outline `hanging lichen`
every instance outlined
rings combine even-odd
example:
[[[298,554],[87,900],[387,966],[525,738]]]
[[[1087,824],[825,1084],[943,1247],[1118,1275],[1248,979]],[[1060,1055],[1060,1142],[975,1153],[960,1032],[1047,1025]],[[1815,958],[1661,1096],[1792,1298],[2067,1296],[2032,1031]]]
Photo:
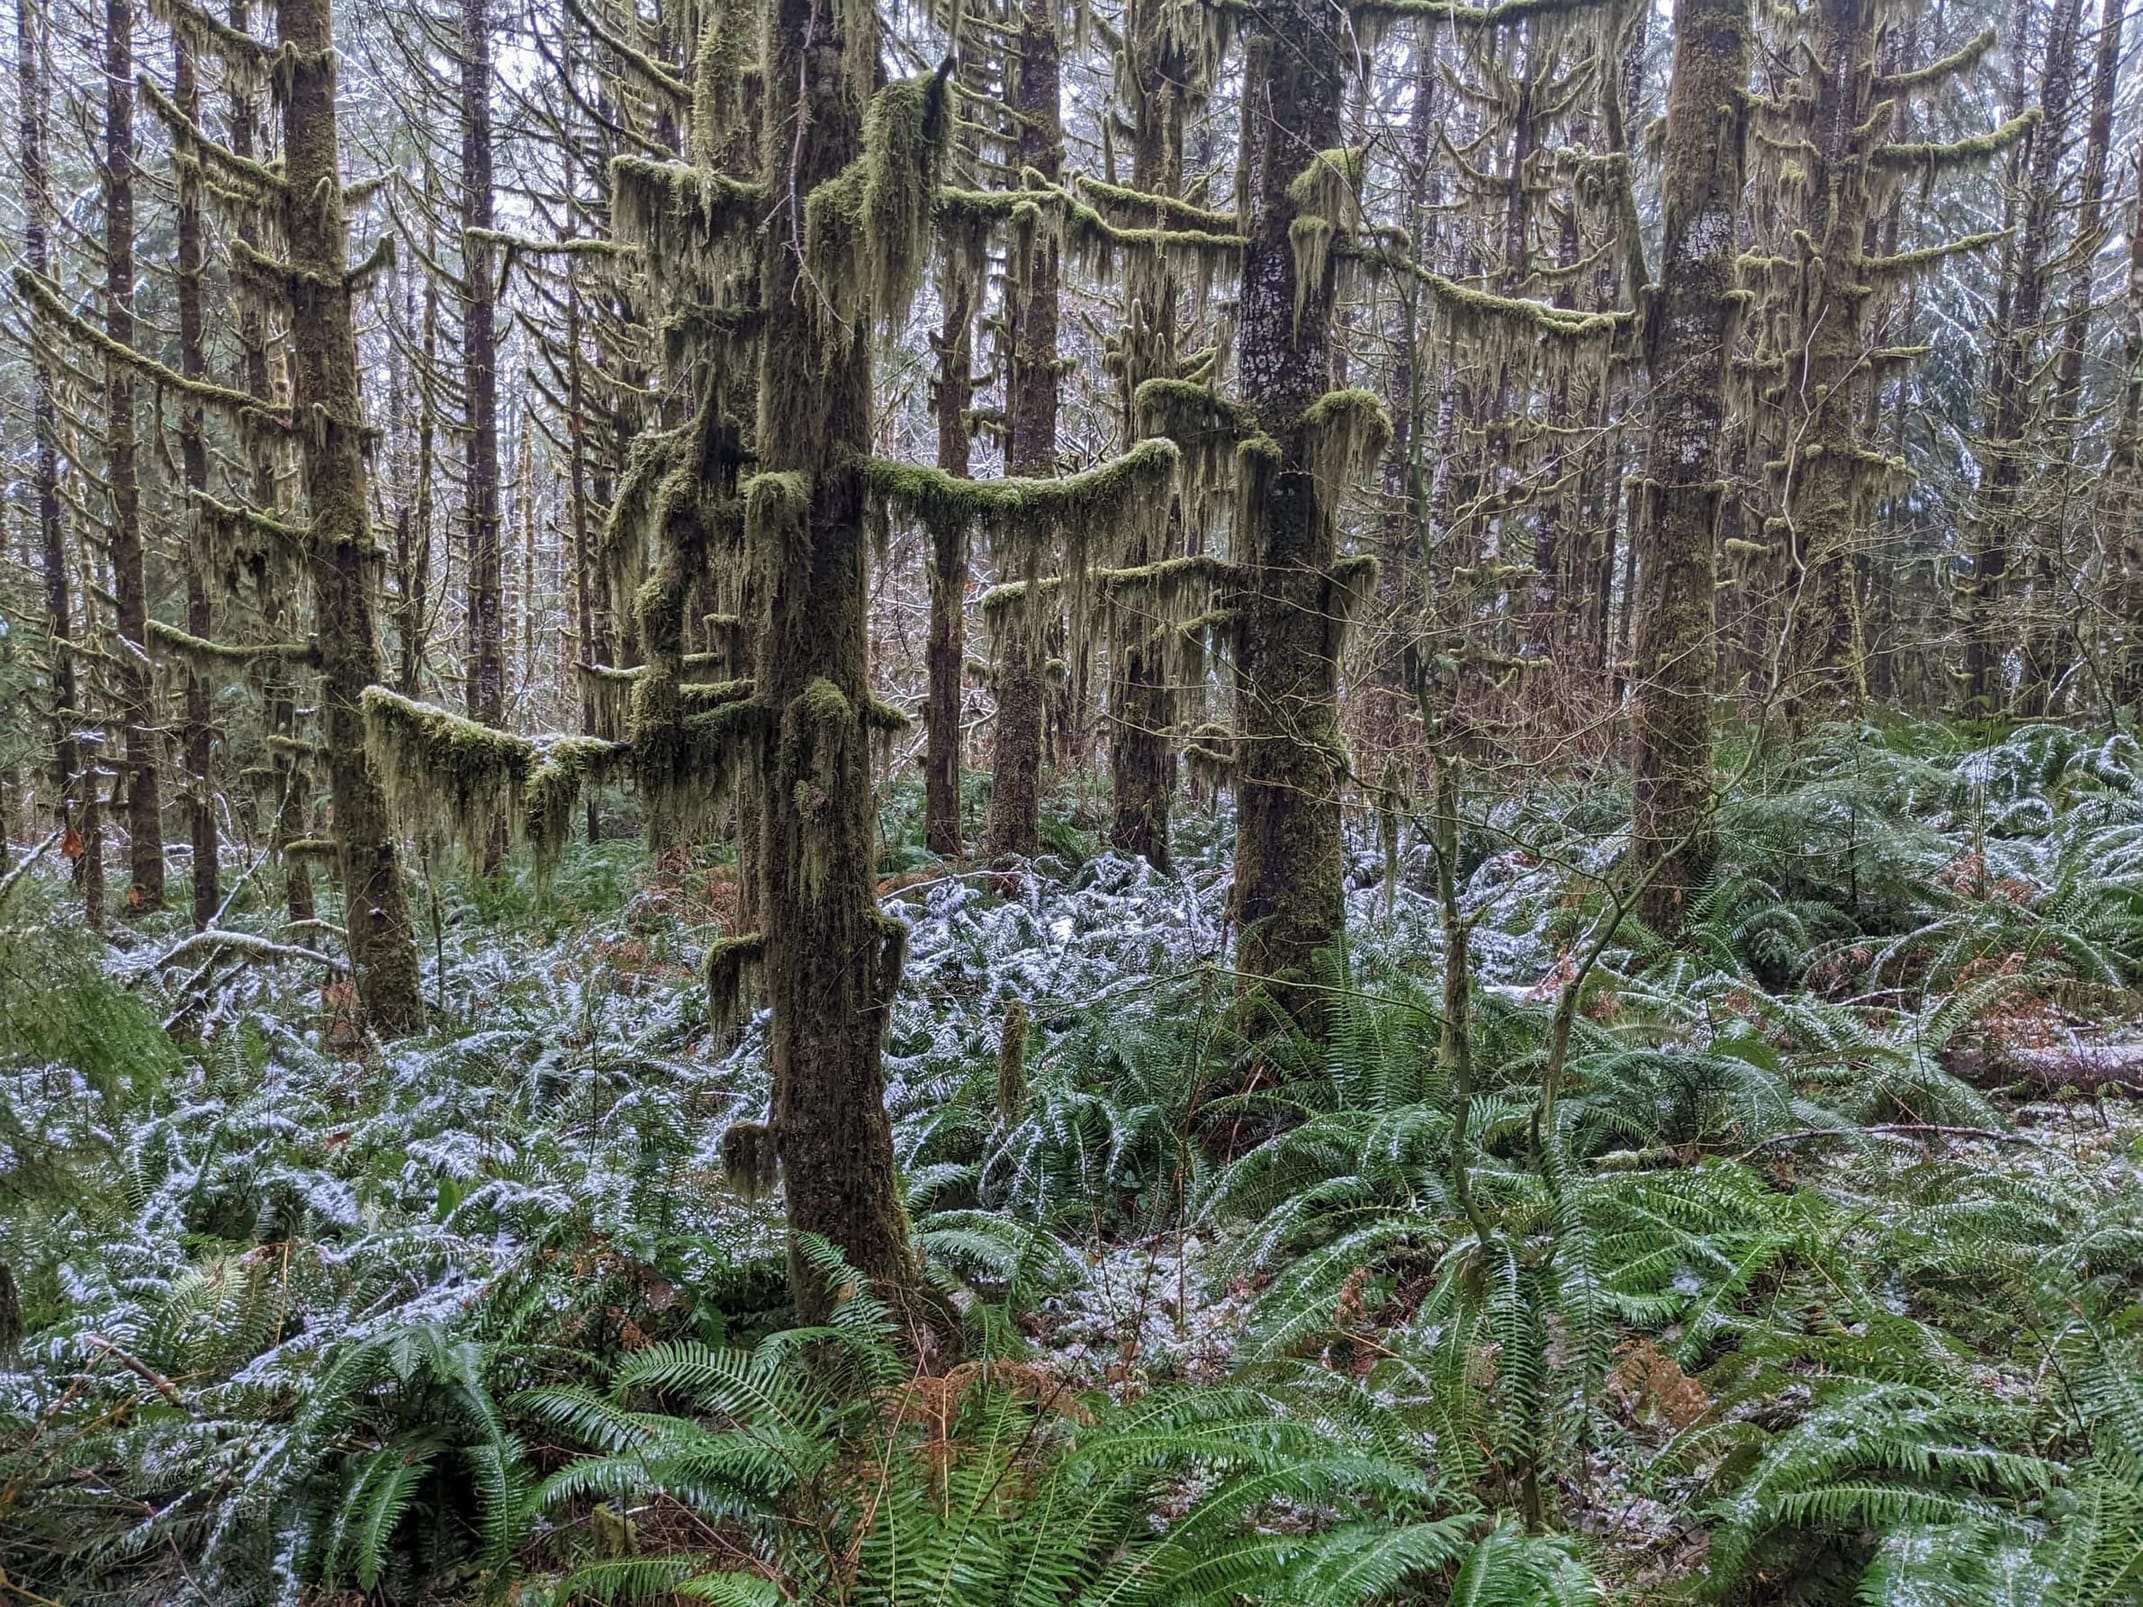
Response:
[[[934,73],[888,84],[873,97],[866,115],[861,155],[838,175],[812,190],[805,200],[805,254],[816,282],[823,337],[828,345],[851,327],[846,309],[862,307],[879,328],[889,328],[905,316],[928,256],[933,208],[949,125],[947,81],[950,59]]]
[[[1333,519],[1344,495],[1369,476],[1381,461],[1391,439],[1391,421],[1382,401],[1369,391],[1346,389],[1324,393],[1305,410],[1301,419],[1305,465],[1312,475],[1320,518]]]
[[[720,938],[711,943],[703,960],[702,977],[708,1004],[710,1029],[718,1046],[732,1045],[743,1024],[747,999],[753,994],[752,975],[764,956],[764,942],[757,933]]]
[[[548,880],[568,840],[575,806],[586,787],[609,778],[623,750],[615,744],[588,737],[522,738],[374,686],[363,693],[367,746],[393,809],[406,825],[459,843],[475,858],[483,858],[497,832],[532,847],[539,882]]]
[[[748,1202],[756,1202],[770,1194],[780,1180],[780,1153],[776,1129],[769,1123],[746,1121],[731,1124],[723,1133],[719,1141],[723,1181]]]

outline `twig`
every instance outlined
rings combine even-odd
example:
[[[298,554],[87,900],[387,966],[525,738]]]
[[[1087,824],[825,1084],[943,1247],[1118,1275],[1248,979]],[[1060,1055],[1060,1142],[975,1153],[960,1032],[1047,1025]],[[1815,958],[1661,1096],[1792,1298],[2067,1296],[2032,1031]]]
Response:
[[[154,1389],[172,1405],[183,1407],[184,1402],[175,1385],[142,1362],[107,1339],[95,1333],[85,1333],[82,1337],[87,1342],[99,1348]]]
[[[0,879],[0,910],[4,908],[15,887],[43,857],[62,838],[62,832],[56,829],[45,839],[34,847]]]

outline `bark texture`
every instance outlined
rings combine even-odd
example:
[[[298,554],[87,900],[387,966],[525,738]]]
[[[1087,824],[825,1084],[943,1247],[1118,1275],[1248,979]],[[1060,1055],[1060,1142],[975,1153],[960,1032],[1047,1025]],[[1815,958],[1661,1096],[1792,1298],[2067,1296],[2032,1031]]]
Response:
[[[873,15],[820,0],[770,0],[763,117],[767,192],[778,198],[759,264],[765,317],[754,441],[761,473],[747,488],[747,537],[754,574],[754,700],[768,725],[748,780],[759,810],[763,970],[772,1019],[773,1110],[791,1239],[791,1281],[802,1321],[821,1321],[836,1296],[804,1254],[805,1235],[824,1237],[904,1312],[919,1300],[919,1273],[900,1199],[883,1082],[882,1033],[899,977],[906,929],[878,913],[875,895],[875,824],[869,755],[865,467],[871,436],[871,320],[860,305],[834,309],[843,322],[831,335],[805,270],[807,229],[797,201],[840,177],[864,155],[862,89],[878,53]],[[942,82],[933,87],[935,119],[946,117]]]
[[[279,72],[285,181],[284,232],[290,269],[292,411],[298,427],[309,521],[306,561],[311,575],[321,673],[321,719],[352,968],[367,1020],[390,1037],[418,1030],[424,1017],[413,928],[381,788],[367,753],[361,693],[382,677],[374,610],[381,555],[371,531],[352,294],[348,278],[346,205],[340,172],[335,60],[330,0],[278,0],[276,30],[285,55]]]
[[[1664,155],[1664,245],[1660,284],[1644,316],[1651,408],[1637,541],[1639,597],[1631,675],[1635,869],[1644,882],[1638,912],[1656,932],[1674,933],[1708,870],[1713,845],[1710,710],[1717,656],[1714,617],[1716,529],[1723,484],[1721,441],[1730,340],[1735,321],[1736,222],[1744,188],[1745,110],[1751,35],[1748,0],[1677,0]]]
[[[199,666],[189,663],[185,670],[183,725],[191,848],[192,914],[196,929],[207,929],[219,909],[219,835],[215,807],[210,681]],[[175,270],[182,374],[204,380],[207,373],[202,300],[203,249],[201,180],[197,164],[181,163],[177,178],[177,248]],[[214,621],[210,576],[213,563],[209,526],[197,501],[188,510],[184,561],[186,630],[199,640],[212,640]],[[209,468],[204,413],[198,402],[181,403],[178,434],[183,484],[190,495],[207,493]],[[174,33],[174,102],[189,119],[199,121],[199,89],[191,45],[182,32]]]
[[[465,396],[465,526],[467,581],[466,704],[470,718],[496,728],[505,722],[504,614],[497,406],[496,253],[485,232],[494,229],[493,137],[490,101],[491,62],[488,0],[462,0],[459,48],[462,161],[461,194],[463,232],[463,381]]]
[[[124,361],[106,358],[104,422],[108,497],[107,545],[121,646],[114,674],[123,739],[131,877],[126,906],[135,914],[162,909],[165,899],[159,748],[147,649],[148,602],[138,480],[134,370]],[[105,77],[103,173],[106,336],[123,347],[134,343],[134,112],[133,15],[130,0],[105,0],[103,37]]]
[[[1001,612],[996,651],[997,713],[986,851],[991,857],[1030,856],[1038,849],[1039,787],[1048,699],[1045,609],[1037,591],[1022,605]],[[1033,228],[1016,231],[1009,313],[1011,332],[1006,395],[1006,473],[1039,478],[1055,472],[1057,442],[1060,251],[1052,230]],[[1061,179],[1063,155],[1060,55],[1053,8],[1048,0],[1022,0],[1009,97],[1018,132],[1013,151],[1014,172],[1031,168],[1052,185]]]
[[[1335,530],[1311,461],[1312,407],[1328,389],[1334,260],[1305,261],[1293,243],[1304,184],[1338,143],[1348,45],[1343,14],[1310,0],[1276,0],[1258,12],[1250,79],[1256,137],[1245,155],[1251,201],[1241,300],[1240,397],[1262,431],[1239,452],[1235,614],[1237,830],[1231,903],[1238,930],[1237,966],[1246,989],[1265,994],[1307,1031],[1321,1034],[1326,1017],[1318,957],[1337,948],[1341,933],[1344,860],[1339,792],[1343,761],[1337,719],[1337,663],[1344,610],[1334,578]]]

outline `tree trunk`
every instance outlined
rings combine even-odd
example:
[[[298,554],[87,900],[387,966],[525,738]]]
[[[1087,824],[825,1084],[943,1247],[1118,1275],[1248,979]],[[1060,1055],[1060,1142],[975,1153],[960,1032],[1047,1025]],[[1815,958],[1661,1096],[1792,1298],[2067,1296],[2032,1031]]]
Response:
[[[2004,252],[2007,279],[1997,305],[1988,406],[1985,490],[1964,613],[1964,712],[1969,718],[1994,719],[2006,712],[2005,662],[2018,633],[2005,615],[2011,561],[2030,525],[2023,502],[2026,478],[2041,468],[2025,439],[2032,426],[2039,367],[2038,349],[2049,274],[2051,237],[2059,202],[2058,173],[2073,90],[2081,0],[2057,0],[2049,16],[2039,95],[2041,122],[2019,149],[2012,171],[2021,178],[2021,222],[2012,248]],[[2044,687],[2027,675],[2020,694],[2019,712],[2043,712]],[[2012,47],[2020,61],[2025,53],[2022,32],[2032,12],[2020,5]]]
[[[286,914],[291,923],[310,922],[316,913],[310,862],[281,854],[284,844],[310,836],[311,782],[306,759],[293,744],[281,755],[282,789],[269,833],[284,873]],[[271,374],[267,321],[253,297],[238,297],[236,323],[241,359],[239,381],[246,393],[272,405],[276,387]],[[290,669],[279,660],[264,665],[262,689],[270,734],[294,744],[297,734],[296,690]],[[251,501],[272,516],[284,509],[274,455],[266,442],[247,442]],[[231,149],[242,158],[254,157],[258,110],[242,76],[233,75],[229,112]],[[260,601],[271,636],[291,634],[281,626],[295,610],[290,601],[264,585]],[[241,211],[236,238],[257,251],[263,239],[255,208],[247,206]],[[232,0],[228,17],[234,32],[250,30],[250,0]]]
[[[1717,656],[1714,622],[1716,526],[1723,481],[1722,430],[1730,332],[1734,322],[1736,228],[1744,182],[1745,101],[1750,57],[1749,0],[1677,0],[1664,155],[1664,243],[1660,286],[1646,313],[1646,355],[1652,398],[1640,522],[1633,535],[1640,566],[1632,710],[1635,871],[1643,879],[1638,912],[1656,932],[1676,932],[1712,858],[1710,708]]]
[[[56,827],[76,835],[68,850],[75,853],[79,881],[87,849],[75,800],[83,781],[76,733],[80,719],[72,644],[73,631],[70,574],[58,499],[57,413],[51,364],[40,346],[33,342],[30,349],[34,440],[33,501],[52,676],[52,737],[51,806]],[[44,161],[46,52],[43,22],[34,0],[16,0],[19,155],[23,192],[25,266],[42,278],[52,276],[48,239],[50,198]],[[91,928],[101,925],[101,911],[89,910]]]
[[[1168,824],[1179,771],[1174,735],[1178,689],[1170,685],[1167,634],[1175,622],[1151,615],[1129,597],[1122,603],[1110,661],[1110,763],[1114,808],[1111,842],[1119,851],[1138,855],[1163,874],[1172,870]],[[1175,45],[1165,9],[1157,0],[1135,0],[1126,18],[1124,79],[1138,87],[1132,107],[1132,188],[1146,194],[1175,199],[1181,191],[1184,99],[1189,66]],[[1140,433],[1134,400],[1139,384],[1154,377],[1176,378],[1176,288],[1166,258],[1126,263],[1122,387],[1126,449]],[[1134,569],[1165,559],[1178,550],[1184,515],[1180,502],[1172,511],[1160,550],[1150,550],[1142,524],[1124,561]]]
[[[2123,0],[2103,0],[2093,69],[2091,99],[2081,170],[2075,241],[2067,253],[2073,263],[2054,375],[2052,407],[2053,456],[2060,469],[2048,537],[2036,545],[2042,566],[2064,595],[2040,600],[2026,654],[2026,680],[2052,688],[2060,686],[2083,647],[2073,621],[2084,613],[2084,598],[2076,582],[2079,559],[2068,550],[2072,509],[2079,501],[2076,484],[2076,433],[2082,419],[2085,355],[2092,314],[2096,259],[2104,240],[2104,213],[2125,9]]]
[[[189,783],[193,921],[198,931],[211,926],[220,905],[219,844],[212,760],[211,686],[201,668],[189,662],[185,671],[184,742]],[[195,163],[178,164],[176,281],[182,374],[202,380],[207,375],[202,300],[203,243],[201,179]],[[213,637],[210,529],[198,503],[188,510],[184,565],[187,632],[203,641]],[[196,402],[181,403],[178,435],[183,484],[196,497],[208,491],[209,469],[203,408]],[[200,98],[192,49],[182,29],[173,31],[175,104],[190,119],[198,122]]]
[[[466,705],[469,717],[494,728],[503,725],[505,704],[504,631],[495,323],[495,250],[478,232],[494,228],[493,145],[490,100],[491,63],[487,0],[462,0],[459,41],[462,157],[461,181],[463,332],[463,377],[465,393],[465,510],[467,617]]]
[[[997,714],[986,850],[989,857],[1030,856],[1038,849],[1039,782],[1048,699],[1045,674],[1047,630],[1043,595],[1032,587],[1024,601],[1001,612],[996,665]],[[1021,232],[1013,247],[1015,262],[1009,291],[1010,365],[1006,388],[1007,430],[1005,465],[1010,476],[1051,476],[1057,462],[1059,250],[1052,232],[1038,228]],[[1012,160],[1015,171],[1034,168],[1049,185],[1059,181],[1062,167],[1060,60],[1053,11],[1046,0],[1022,0],[1015,64],[1010,71],[1010,109],[1019,129]]]
[[[1264,433],[1242,447],[1236,532],[1240,593],[1235,600],[1237,830],[1231,907],[1238,929],[1237,966],[1246,992],[1262,992],[1315,1036],[1326,1020],[1319,957],[1336,949],[1342,932],[1344,855],[1341,833],[1337,669],[1342,611],[1334,582],[1335,526],[1312,470],[1310,409],[1327,391],[1334,268],[1329,254],[1313,280],[1303,278],[1290,231],[1301,211],[1294,193],[1338,140],[1349,42],[1343,15],[1312,0],[1275,0],[1261,8],[1249,48],[1266,58],[1250,71],[1257,138],[1242,155],[1250,176],[1250,225],[1243,269],[1240,345],[1241,399]]]
[[[1818,76],[1804,215],[1807,262],[1798,308],[1799,347],[1788,359],[1784,510],[1787,529],[1784,700],[1788,720],[1819,719],[1856,705],[1864,695],[1859,626],[1852,582],[1854,558],[1862,539],[1864,467],[1858,462],[1858,377],[1863,367],[1868,293],[1860,274],[1871,207],[1868,146],[1879,135],[1868,126],[1872,79],[1873,0],[1820,0],[1810,60]]]
[[[292,412],[298,418],[310,523],[308,548],[322,677],[321,710],[351,965],[368,1021],[385,1036],[405,1034],[422,1026],[423,1006],[412,924],[380,786],[367,753],[361,693],[379,679],[381,666],[374,621],[378,554],[371,529],[352,295],[347,276],[347,222],[341,177],[330,0],[279,0],[277,12],[286,185],[285,229],[291,277]]]
[[[105,443],[109,509],[108,544],[120,644],[115,674],[124,738],[131,876],[126,905],[136,915],[163,908],[165,900],[159,748],[147,651],[148,598],[138,488],[134,371],[124,362],[107,357],[105,368]],[[134,243],[133,15],[129,0],[106,0],[104,11],[104,145],[102,183],[106,280],[105,334],[124,347],[133,345]]]
[[[928,542],[929,615],[925,653],[925,841],[932,853],[955,858],[963,851],[961,784],[963,765],[962,718],[966,644],[965,611],[970,569],[969,536],[966,521],[948,520],[923,532]],[[977,280],[958,263],[946,274],[944,323],[934,342],[940,365],[932,393],[937,426],[937,467],[963,479],[969,475],[971,439],[967,414],[973,397],[971,288]]]
[[[763,117],[766,187],[779,200],[765,230],[761,269],[764,315],[755,446],[761,471],[748,497],[747,530],[757,571],[755,700],[773,726],[756,760],[764,979],[770,1007],[774,1121],[785,1184],[793,1291],[801,1321],[822,1321],[837,1295],[806,1257],[805,1235],[823,1237],[900,1309],[911,1310],[920,1290],[883,1098],[882,1032],[899,976],[905,929],[877,911],[868,707],[865,461],[871,445],[871,327],[864,308],[840,307],[844,329],[829,335],[806,272],[801,198],[845,171],[862,153],[862,87],[879,52],[872,14],[818,0],[769,0]],[[773,510],[793,497],[803,502],[792,522]]]
[[[2129,217],[2130,255],[2126,288],[2122,303],[2122,390],[2104,473],[2099,522],[2112,553],[2105,570],[2106,612],[2116,626],[2117,638],[2112,655],[2110,699],[2115,711],[2143,709],[2143,186],[2139,186]]]

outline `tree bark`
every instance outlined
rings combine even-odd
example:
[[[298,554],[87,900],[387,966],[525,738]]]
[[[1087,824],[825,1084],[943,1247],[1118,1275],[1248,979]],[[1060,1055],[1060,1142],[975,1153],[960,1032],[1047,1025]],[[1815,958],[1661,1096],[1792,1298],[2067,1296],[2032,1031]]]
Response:
[[[294,745],[279,756],[283,785],[269,837],[283,864],[286,915],[292,923],[312,921],[317,911],[309,862],[282,854],[283,845],[310,836],[311,777],[306,760]],[[238,299],[236,323],[241,356],[239,382],[246,393],[269,405],[275,401],[266,318],[252,297]],[[293,742],[297,734],[296,690],[291,670],[278,659],[264,665],[262,689],[270,734]],[[247,442],[252,504],[274,515],[283,509],[274,455],[265,442]],[[245,159],[254,157],[259,111],[241,76],[233,76],[229,112],[231,150]],[[282,622],[298,610],[264,582],[259,601],[271,634],[283,637]],[[246,206],[240,212],[236,238],[246,246],[258,250],[264,236],[254,207]],[[240,34],[250,29],[251,0],[231,0],[229,23]]]
[[[109,504],[107,542],[121,643],[115,675],[124,740],[131,879],[126,902],[131,913],[147,913],[165,906],[165,885],[158,734],[147,650],[148,601],[138,484],[134,370],[125,362],[108,357],[105,364],[105,450]],[[105,334],[124,347],[134,342],[134,73],[132,43],[134,20],[130,0],[105,0],[103,46],[106,79],[102,184],[106,281]]]
[[[2004,252],[2007,279],[1997,305],[1989,396],[1986,483],[1964,612],[1964,712],[1969,718],[1998,719],[2007,709],[2005,660],[2019,633],[2005,617],[2011,562],[2019,545],[2029,545],[2023,486],[2039,465],[2027,444],[2037,391],[2041,329],[2049,278],[2051,236],[2059,203],[2058,172],[2073,95],[2081,0],[2057,0],[2049,16],[2038,101],[2042,120],[2018,150],[2014,172],[2022,178],[2021,221],[2013,248]],[[2044,687],[2028,675],[2020,690],[2019,713],[2043,712]],[[2022,58],[2022,31],[2032,12],[2020,5],[2012,47]]]
[[[380,786],[367,753],[361,693],[380,678],[381,662],[375,631],[375,591],[379,558],[370,522],[356,338],[348,279],[346,206],[340,171],[331,0],[277,0],[285,181],[284,229],[291,277],[292,412],[298,421],[310,522],[308,549],[322,677],[322,721],[352,969],[369,1024],[387,1036],[416,1031],[424,1016],[413,928]]]
[[[772,1016],[773,1111],[788,1217],[792,1287],[801,1321],[822,1321],[838,1295],[805,1256],[806,1235],[825,1238],[897,1308],[912,1313],[920,1291],[883,1097],[882,1030],[898,981],[906,929],[880,915],[875,898],[875,818],[869,757],[865,465],[871,442],[871,320],[861,307],[838,308],[846,329],[829,338],[806,268],[801,198],[844,171],[863,154],[862,85],[879,53],[872,14],[818,0],[768,0],[762,129],[767,191],[779,200],[765,230],[760,269],[764,314],[754,446],[763,475],[800,483],[806,505],[796,526],[765,516],[747,539],[755,545],[755,697],[771,727],[748,780],[759,806],[763,970]]]
[[[207,930],[220,907],[219,831],[216,819],[209,678],[191,662],[185,670],[184,741],[189,787],[193,920],[197,930]],[[176,277],[181,373],[199,380],[207,375],[202,299],[203,248],[201,178],[195,163],[178,164]],[[213,638],[214,618],[210,580],[210,528],[197,502],[188,509],[184,568],[187,632],[203,641]],[[178,433],[183,484],[196,497],[208,491],[209,467],[203,408],[196,402],[181,403]],[[174,102],[188,118],[198,122],[200,97],[192,49],[182,30],[174,30]]]
[[[997,713],[986,851],[990,857],[1030,856],[1038,850],[1039,784],[1048,696],[1045,675],[1047,630],[1043,599],[1031,589],[1026,601],[1003,612],[996,647]],[[1011,331],[1005,460],[1008,475],[1051,476],[1056,464],[1058,393],[1059,248],[1051,231],[1036,228],[1015,241],[1009,316]],[[1050,185],[1060,181],[1062,164],[1060,56],[1053,11],[1047,0],[1022,0],[1015,62],[1009,74],[1010,107],[1018,128],[1013,154],[1015,171],[1033,168]]]
[[[1343,905],[1337,671],[1342,611],[1333,578],[1336,532],[1311,470],[1309,409],[1328,389],[1334,265],[1328,256],[1314,282],[1300,280],[1290,230],[1300,211],[1292,190],[1338,141],[1349,43],[1342,14],[1313,0],[1276,0],[1260,9],[1250,48],[1266,59],[1249,73],[1258,136],[1245,155],[1251,203],[1240,312],[1241,399],[1264,432],[1239,453],[1238,559],[1241,580],[1235,608],[1237,830],[1231,907],[1238,929],[1237,966],[1245,992],[1266,995],[1312,1035],[1321,1035],[1327,1015],[1317,967],[1341,940]]]
[[[1708,871],[1712,852],[1711,701],[1717,657],[1714,611],[1716,530],[1723,480],[1721,432],[1734,310],[1736,229],[1744,185],[1745,106],[1750,56],[1749,0],[1677,0],[1664,153],[1664,241],[1660,286],[1645,313],[1646,358],[1652,396],[1640,524],[1633,533],[1639,565],[1635,659],[1632,667],[1633,831],[1639,914],[1657,933],[1674,934]]]
[[[505,705],[504,622],[497,401],[494,246],[478,232],[494,228],[493,138],[490,102],[491,64],[487,0],[462,0],[458,49],[460,69],[463,344],[466,436],[464,441],[467,622],[466,705],[469,717],[492,727],[503,726]]]
[[[73,832],[78,884],[82,881],[90,848],[76,804],[77,790],[87,785],[81,775],[82,757],[75,736],[80,718],[73,651],[72,588],[58,497],[57,415],[52,367],[41,346],[31,343],[32,415],[35,450],[32,494],[52,675],[52,737],[51,804],[55,823],[64,833]],[[48,234],[51,204],[44,158],[47,58],[44,23],[34,0],[16,0],[19,158],[23,184],[24,260],[30,271],[48,279],[52,273]],[[101,925],[101,911],[92,905],[87,915],[92,929]]]
[[[1868,171],[1871,143],[1881,136],[1869,123],[1873,75],[1873,0],[1820,0],[1810,58],[1816,81],[1803,228],[1808,260],[1797,307],[1798,348],[1787,358],[1783,505],[1787,540],[1783,700],[1789,722],[1819,719],[1857,705],[1864,696],[1861,635],[1851,576],[1864,522],[1864,466],[1858,462],[1858,377],[1864,364],[1868,292],[1860,275],[1872,202]]]
[[[1114,810],[1110,841],[1121,852],[1139,855],[1164,875],[1172,869],[1168,827],[1179,769],[1175,741],[1177,689],[1170,685],[1167,634],[1175,622],[1151,614],[1130,597],[1123,603],[1110,657],[1110,757]],[[1126,81],[1137,87],[1133,103],[1131,187],[1146,194],[1175,199],[1181,191],[1183,119],[1189,69],[1158,0],[1133,0],[1125,21]],[[1122,388],[1126,449],[1138,438],[1135,392],[1147,378],[1176,376],[1176,288],[1166,259],[1126,264]],[[1178,502],[1171,512],[1160,550],[1151,550],[1143,526],[1123,559],[1133,569],[1167,558],[1177,551],[1185,513]]]
[[[932,853],[956,858],[964,847],[961,805],[963,758],[962,718],[966,644],[965,612],[970,570],[969,532],[965,521],[948,520],[923,532],[928,542],[929,613],[925,654],[925,841]],[[971,277],[957,264],[946,274],[944,322],[934,342],[940,366],[932,389],[937,428],[937,467],[963,479],[970,474],[971,438],[967,413],[973,398]]]

